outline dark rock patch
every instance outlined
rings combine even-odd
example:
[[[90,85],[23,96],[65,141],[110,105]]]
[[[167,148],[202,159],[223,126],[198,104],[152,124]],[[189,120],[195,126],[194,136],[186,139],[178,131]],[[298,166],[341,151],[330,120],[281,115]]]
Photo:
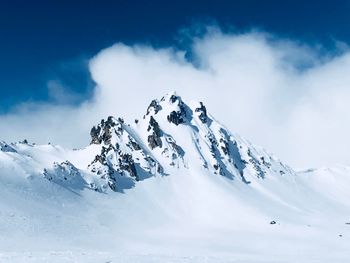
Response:
[[[200,107],[195,109],[195,112],[199,112],[200,113],[199,116],[198,116],[202,123],[207,123],[208,119],[207,112],[206,108],[202,102],[200,102]]]
[[[152,100],[152,101],[147,109],[146,115],[148,115],[150,113],[151,109],[153,109],[155,114],[157,114],[162,108],[160,104],[159,104],[157,100]]]

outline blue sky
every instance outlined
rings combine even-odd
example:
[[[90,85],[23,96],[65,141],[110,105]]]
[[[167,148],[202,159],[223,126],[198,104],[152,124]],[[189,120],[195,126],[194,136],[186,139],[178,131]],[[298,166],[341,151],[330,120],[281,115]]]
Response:
[[[90,96],[93,86],[87,68],[87,61],[100,50],[109,46],[116,42],[149,44],[153,46],[183,46],[181,31],[187,28],[195,28],[199,25],[216,24],[224,31],[243,31],[255,28],[275,34],[284,38],[291,38],[305,43],[322,45],[326,49],[334,48],[335,40],[349,43],[350,37],[349,23],[350,1],[339,0],[331,1],[255,1],[251,0],[239,1],[222,0],[210,1],[131,1],[11,1],[5,0],[0,2],[0,91],[0,112],[4,113],[19,103],[30,101],[50,101],[57,103],[48,90],[48,83],[54,81],[70,90],[72,95],[68,103],[77,103]]]
[[[329,1],[252,1],[140,1],[12,1],[0,2],[0,140],[15,142],[25,139],[40,144],[52,143],[71,148],[84,147],[89,143],[89,132],[91,127],[107,116],[124,117],[129,123],[143,115],[150,101],[172,91],[177,91],[187,102],[193,99],[203,101],[209,112],[232,131],[265,148],[295,168],[306,168],[350,163],[349,148],[350,123],[345,122],[350,114],[350,34],[349,26],[350,1],[341,0]]]

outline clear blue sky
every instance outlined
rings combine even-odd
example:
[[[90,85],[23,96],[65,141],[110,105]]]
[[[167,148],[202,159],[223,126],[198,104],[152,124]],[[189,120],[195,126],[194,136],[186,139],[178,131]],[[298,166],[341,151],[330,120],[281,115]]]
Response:
[[[283,36],[311,43],[319,43],[330,49],[334,46],[334,39],[350,43],[350,0],[316,1],[312,0],[306,1],[248,0],[236,1],[232,0],[198,1],[154,1],[150,0],[98,1],[64,1],[30,1],[2,0],[0,6],[0,112],[5,112],[18,103],[26,101],[48,101],[47,84],[48,80],[59,80],[75,92],[81,94],[81,98],[88,96],[92,86],[86,67],[86,60],[103,48],[119,41],[130,43],[147,43],[155,46],[172,45],[179,45],[178,38],[179,30],[197,24],[216,23],[224,29],[246,30],[255,27]]]

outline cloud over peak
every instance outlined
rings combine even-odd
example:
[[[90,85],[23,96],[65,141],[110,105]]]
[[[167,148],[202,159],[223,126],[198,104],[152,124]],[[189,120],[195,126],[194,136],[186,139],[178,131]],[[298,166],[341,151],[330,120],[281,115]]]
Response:
[[[192,61],[186,60],[186,51],[175,49],[171,47],[160,49],[139,45],[130,46],[120,43],[101,51],[90,62],[91,75],[96,84],[92,97],[78,105],[23,104],[14,111],[0,117],[0,129],[1,139],[16,141],[26,138],[41,143],[52,142],[72,147],[85,146],[88,142],[89,131],[92,125],[109,115],[137,118],[141,116],[152,99],[159,97],[170,91],[175,90],[187,101],[194,99],[203,101],[211,114],[233,131],[266,148],[294,167],[333,165],[337,163],[350,164],[350,158],[347,153],[350,143],[347,137],[350,132],[350,124],[346,124],[350,111],[350,89],[350,54],[344,44],[336,56],[322,53],[316,48],[294,41],[282,39],[262,32],[251,32],[240,34],[224,34],[217,29],[199,38],[193,38],[191,52]],[[73,98],[63,94],[61,88],[55,84],[50,94],[60,99]]]

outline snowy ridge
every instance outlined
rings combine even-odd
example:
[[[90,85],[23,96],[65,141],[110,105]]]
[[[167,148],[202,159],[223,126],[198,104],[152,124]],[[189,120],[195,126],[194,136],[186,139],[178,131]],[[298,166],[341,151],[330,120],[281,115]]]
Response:
[[[91,159],[86,167],[79,167],[83,172],[79,171],[68,158],[65,160],[53,158],[53,163],[43,164],[42,175],[54,182],[58,181],[62,182],[62,170],[70,166],[69,171],[76,170],[76,174],[81,174],[81,187],[86,184],[89,188],[99,191],[105,191],[109,188],[114,191],[120,191],[134,187],[135,183],[153,176],[162,176],[171,174],[174,169],[190,169],[194,167],[202,167],[214,175],[221,175],[233,180],[239,180],[248,184],[257,179],[263,179],[267,176],[294,175],[293,170],[269,155],[264,151],[256,148],[246,141],[242,139],[237,135],[233,135],[208,114],[206,108],[202,102],[192,102],[189,106],[182,101],[181,97],[172,92],[158,100],[153,100],[147,109],[146,113],[141,120],[137,120],[131,124],[126,124],[122,118],[109,117],[91,129],[91,145],[96,145],[98,153]],[[16,150],[16,144],[11,145],[1,142],[1,151],[19,155],[23,154]],[[20,143],[19,149],[25,146],[39,149],[45,147]],[[37,162],[36,157],[29,155],[33,162]],[[85,152],[89,151],[90,147],[77,151]],[[68,181],[67,177],[64,181]]]
[[[314,262],[345,262],[350,256],[348,246],[350,239],[350,168],[344,167],[314,169],[303,172],[296,172],[264,150],[253,145],[238,135],[230,132],[213,117],[203,103],[194,101],[187,104],[176,93],[170,93],[158,100],[153,100],[140,119],[128,124],[122,118],[108,117],[90,129],[91,143],[83,149],[71,150],[53,145],[33,145],[26,141],[10,144],[0,142],[0,223],[0,262],[30,262],[30,253],[38,255],[33,262],[62,262],[62,258],[54,251],[61,251],[64,258],[72,258],[66,262],[108,262],[115,261],[136,262],[200,262],[229,262],[232,258],[245,262]],[[18,243],[24,252],[18,255]]]
[[[191,167],[201,166],[211,172],[232,179],[240,180],[247,184],[257,179],[263,179],[267,176],[291,175],[295,173],[288,167],[264,152],[256,148],[239,137],[232,134],[210,116],[202,102],[192,102],[190,107],[182,101],[181,97],[172,92],[159,100],[153,100],[147,109],[146,113],[141,120],[137,120],[132,124],[126,124],[122,118],[109,117],[91,129],[91,144],[98,144],[101,148],[101,153],[97,155],[88,167],[88,169],[106,182],[110,189],[117,191],[133,184],[137,181],[143,180],[152,176],[171,174],[173,169],[191,169]]]

